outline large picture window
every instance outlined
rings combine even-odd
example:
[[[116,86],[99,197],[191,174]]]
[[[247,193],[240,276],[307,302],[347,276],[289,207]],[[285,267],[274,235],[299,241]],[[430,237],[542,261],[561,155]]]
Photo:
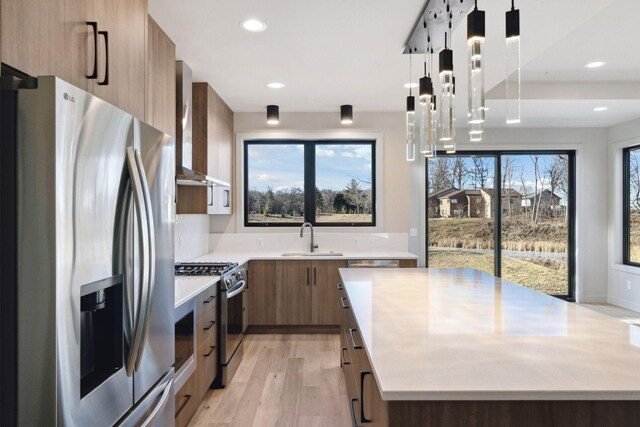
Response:
[[[316,141],[290,141],[257,140],[244,142],[244,224],[249,227],[280,226],[296,226],[308,221],[315,226],[375,226],[375,141],[330,140]]]
[[[624,207],[623,208],[624,215],[623,219],[624,237],[624,263],[629,265],[640,266],[640,146],[634,146],[623,150],[624,173],[623,180]]]
[[[429,267],[472,268],[492,274],[541,292],[569,299],[574,298],[574,151],[532,151],[528,152],[459,152],[454,155],[443,154],[427,162],[427,263]]]

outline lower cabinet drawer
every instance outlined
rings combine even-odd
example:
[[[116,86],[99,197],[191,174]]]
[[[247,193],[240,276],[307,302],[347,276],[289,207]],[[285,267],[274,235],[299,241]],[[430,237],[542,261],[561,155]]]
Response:
[[[175,395],[175,423],[176,427],[183,427],[187,425],[197,410],[200,400],[197,396],[197,374],[193,373],[187,381]]]
[[[202,399],[210,387],[217,374],[217,349],[215,343],[208,341],[199,347],[198,352],[197,370],[196,372],[199,379],[198,384],[198,394],[201,400]]]
[[[198,340],[197,345],[198,347],[202,346],[205,342],[210,342],[212,336],[214,335],[217,328],[216,310],[209,310],[199,317],[197,321],[197,330]],[[214,340],[212,345],[216,345]]]

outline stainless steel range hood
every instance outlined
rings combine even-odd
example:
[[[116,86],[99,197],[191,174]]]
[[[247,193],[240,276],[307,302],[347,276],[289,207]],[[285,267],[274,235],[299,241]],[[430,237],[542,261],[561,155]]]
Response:
[[[178,185],[201,186],[229,186],[229,183],[213,178],[201,172],[192,169],[192,157],[193,153],[192,148],[192,72],[189,66],[182,61],[176,61],[176,114],[177,118],[176,137],[176,181]]]

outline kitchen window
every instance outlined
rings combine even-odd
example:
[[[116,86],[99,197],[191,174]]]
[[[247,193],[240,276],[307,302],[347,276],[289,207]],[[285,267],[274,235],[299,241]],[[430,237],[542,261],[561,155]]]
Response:
[[[427,162],[427,265],[431,267],[454,268],[473,268],[511,281],[538,291],[570,300],[574,299],[575,253],[575,153],[571,151],[495,151],[459,152],[453,155],[438,152],[438,157]]]
[[[623,149],[623,216],[624,246],[623,251],[624,263],[629,265],[640,266],[640,145]]]
[[[244,142],[244,224],[248,227],[267,227],[298,226],[308,221],[315,226],[376,226],[375,141],[366,140],[278,141],[253,140]]]

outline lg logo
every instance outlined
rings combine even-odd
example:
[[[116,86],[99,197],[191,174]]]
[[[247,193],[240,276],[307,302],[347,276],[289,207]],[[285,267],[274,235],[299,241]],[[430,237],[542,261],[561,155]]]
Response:
[[[64,100],[66,101],[75,102],[75,98],[71,96],[67,93],[65,92],[63,95]]]

